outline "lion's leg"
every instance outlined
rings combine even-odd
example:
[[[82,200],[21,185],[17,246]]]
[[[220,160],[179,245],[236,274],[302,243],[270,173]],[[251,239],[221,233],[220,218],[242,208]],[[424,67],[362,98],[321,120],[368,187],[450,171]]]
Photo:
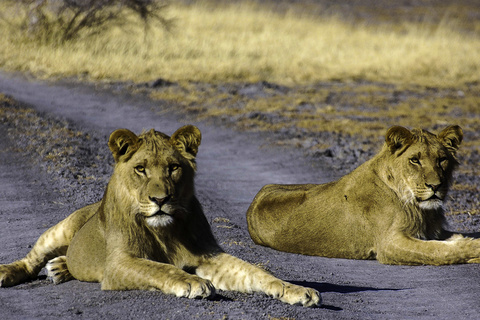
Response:
[[[50,228],[41,235],[27,256],[10,264],[0,265],[0,287],[6,287],[16,285],[27,280],[34,279],[49,260],[60,255],[64,255],[73,236],[96,211],[99,205],[99,202],[76,211],[56,225]]]
[[[463,263],[476,263],[480,262],[480,239],[466,238],[459,234],[454,235],[448,239],[443,241],[433,240],[426,241],[408,237],[402,234],[398,234],[385,240],[383,244],[379,244],[377,252],[377,260],[386,264],[397,264],[420,265],[424,264],[431,265],[439,265]]]
[[[210,280],[216,288],[223,290],[231,290],[243,292],[262,292],[283,302],[291,304],[300,304],[304,306],[313,306],[322,304],[320,295],[316,290],[295,285],[281,280],[277,278],[260,268],[242,260],[227,254],[222,253],[218,255],[208,259],[199,266],[196,270],[196,274],[203,278]]]
[[[160,263],[150,260],[128,256],[121,253],[112,259],[107,258],[107,264],[102,283],[102,290],[149,290],[156,289],[168,294],[172,294],[179,297],[196,298],[205,298],[215,295],[215,289],[211,282],[194,275],[188,273],[171,264]]]

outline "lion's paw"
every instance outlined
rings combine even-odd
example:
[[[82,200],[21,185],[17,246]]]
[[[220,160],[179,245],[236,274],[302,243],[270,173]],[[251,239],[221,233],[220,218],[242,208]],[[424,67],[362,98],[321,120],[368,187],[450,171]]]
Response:
[[[466,262],[468,263],[480,263],[480,256],[479,258],[476,258],[470,259]]]
[[[480,263],[480,239],[468,238],[463,238],[466,239],[464,252],[465,250],[467,260],[465,261],[468,263]]]
[[[33,278],[27,271],[25,267],[22,263],[18,262],[13,263],[4,265],[0,265],[0,287],[8,287],[13,286]]]
[[[267,292],[270,295],[274,298],[278,299],[283,302],[294,305],[301,305],[307,307],[320,306],[322,301],[320,294],[315,289],[303,287],[279,280],[277,280],[270,283],[270,287]]]
[[[73,277],[70,273],[67,266],[66,260],[66,256],[59,256],[49,261],[46,266],[47,272],[48,277],[52,279],[52,281],[56,284],[62,283],[73,279]]]
[[[296,285],[290,284],[285,285],[283,297],[280,298],[281,301],[291,304],[296,305],[301,305],[305,307],[312,307],[321,305],[322,301],[320,294],[317,290]]]
[[[193,276],[182,280],[176,281],[173,286],[172,290],[176,296],[180,297],[195,298],[205,298],[210,297],[215,295],[215,289],[213,285],[210,281],[196,276]]]

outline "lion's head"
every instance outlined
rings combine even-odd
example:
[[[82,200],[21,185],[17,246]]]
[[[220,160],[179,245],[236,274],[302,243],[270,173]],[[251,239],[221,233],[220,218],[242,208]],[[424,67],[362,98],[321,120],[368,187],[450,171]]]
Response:
[[[447,127],[437,135],[418,129],[410,130],[396,125],[388,130],[385,138],[386,142],[384,150],[389,156],[389,164],[386,174],[387,181],[405,203],[414,204],[424,210],[435,210],[441,208],[447,194],[452,178],[452,172],[458,164],[455,155],[458,148],[462,141],[463,135],[462,129],[457,125]]]
[[[179,129],[170,137],[153,129],[138,136],[126,129],[120,129],[113,132],[110,137],[108,144],[116,162],[114,171],[108,187],[113,189],[115,200],[119,205],[123,205],[127,211],[135,215],[135,219],[151,227],[164,227],[172,223],[176,216],[181,216],[188,208],[183,207],[194,196],[193,180],[196,167],[195,159],[201,140],[201,132],[194,126],[189,125]]]

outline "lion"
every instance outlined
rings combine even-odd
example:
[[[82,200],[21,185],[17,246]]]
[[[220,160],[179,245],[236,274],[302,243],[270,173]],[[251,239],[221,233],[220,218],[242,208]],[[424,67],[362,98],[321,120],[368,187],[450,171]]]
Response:
[[[180,128],[171,137],[153,129],[138,136],[126,129],[115,130],[110,136],[108,144],[115,161],[114,170],[101,201],[81,208],[42,234],[27,256],[10,264],[0,265],[0,287],[8,287],[36,278],[40,270],[46,265],[48,275],[57,284],[73,279],[101,283],[101,290],[157,290],[180,297],[195,298],[205,298],[214,296],[216,289],[246,292],[262,292],[285,303],[307,306],[321,305],[321,297],[316,290],[292,284],[278,279],[265,270],[225,253],[217,243],[194,191],[195,160],[201,140],[201,133],[195,126],[189,125]]]
[[[284,185],[266,185],[256,195],[246,214],[250,236],[256,244],[287,252],[335,258],[360,259],[375,259],[385,264],[424,265],[437,265],[480,262],[480,240],[453,233],[444,229],[445,221],[443,203],[452,180],[452,173],[458,164],[456,153],[463,138],[463,131],[459,126],[453,125],[446,128],[437,135],[418,129],[410,130],[400,126],[393,126],[387,131],[384,146],[377,155],[337,181],[324,184]]]

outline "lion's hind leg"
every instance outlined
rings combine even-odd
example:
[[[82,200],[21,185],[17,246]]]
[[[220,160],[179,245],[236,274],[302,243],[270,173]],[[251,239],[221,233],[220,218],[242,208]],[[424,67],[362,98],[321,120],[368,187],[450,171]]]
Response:
[[[59,284],[73,279],[73,277],[70,273],[67,266],[66,260],[66,256],[59,256],[49,261],[46,266],[47,272],[48,277],[52,279],[52,280],[55,284]]]
[[[78,210],[54,226],[50,228],[41,235],[29,253],[25,257],[10,264],[0,265],[0,287],[10,287],[35,278],[48,261],[58,256],[65,255],[68,247],[74,235],[96,211],[101,203],[98,202]]]
[[[35,279],[42,268],[46,265],[47,261],[57,256],[66,254],[66,251],[71,238],[65,228],[65,219],[62,222],[50,228],[41,235],[29,253],[25,257],[10,264],[0,265],[0,287],[8,287],[16,285],[26,281]]]
[[[34,278],[36,277],[36,274],[34,275],[29,271],[24,261],[19,260],[9,264],[0,265],[0,287],[9,287]]]

